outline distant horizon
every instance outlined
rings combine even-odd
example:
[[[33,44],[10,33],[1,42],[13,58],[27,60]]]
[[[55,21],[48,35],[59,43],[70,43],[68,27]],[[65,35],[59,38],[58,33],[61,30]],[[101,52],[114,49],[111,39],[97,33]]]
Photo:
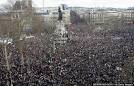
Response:
[[[66,5],[69,7],[75,7],[88,8],[113,8],[117,9],[115,8],[119,9],[117,8],[121,9],[134,8],[134,6],[132,7],[121,8],[117,7],[119,8],[115,7],[86,7],[82,6],[84,7],[80,6],[70,6]],[[60,4],[57,6],[48,6],[48,8],[51,7],[49,8],[58,7]],[[42,7],[34,6],[32,7],[43,8],[43,5]],[[47,8],[46,6],[45,8]]]
[[[123,8],[134,7],[134,0],[78,0],[80,1],[76,0],[44,0],[44,6],[47,7],[56,7],[60,5],[61,4],[66,4],[70,7],[80,7],[95,8],[97,7],[102,8]],[[38,7],[43,7],[43,0],[40,0],[36,1],[38,0],[33,0],[35,6]]]
[[[47,7],[56,7],[60,5],[61,4],[65,4],[69,6],[67,7],[78,7],[93,8],[133,8],[134,6],[134,0],[78,0],[80,1],[76,0],[44,0],[44,4],[43,5],[43,0],[33,0],[33,7],[44,7],[42,6]],[[5,4],[6,4],[7,0],[2,0],[4,1],[0,1],[0,5]]]
[[[134,8],[134,6],[124,7],[113,7],[112,6],[110,7],[111,6],[107,7],[103,6],[105,7],[97,6],[99,7],[95,6],[97,7],[91,6],[93,7],[83,6],[73,6],[65,4],[69,7],[77,7],[90,8],[118,8],[125,9],[130,8]],[[43,6],[45,7],[57,7],[61,5],[61,4],[56,5],[58,6]],[[33,5],[33,7],[37,7],[42,8],[44,7],[42,6]],[[63,4],[64,4],[64,3],[63,2]]]

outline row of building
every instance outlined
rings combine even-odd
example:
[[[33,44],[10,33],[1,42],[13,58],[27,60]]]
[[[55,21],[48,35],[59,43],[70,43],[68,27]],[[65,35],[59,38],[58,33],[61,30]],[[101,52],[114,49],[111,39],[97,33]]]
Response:
[[[134,22],[134,9],[112,9],[104,8],[106,9],[98,8],[100,9],[96,8],[92,8],[76,7],[68,7],[67,5],[63,4],[62,3],[59,7],[61,8],[63,17],[63,21],[64,21],[66,25],[70,25],[72,22],[71,20],[72,16],[76,16],[71,14],[72,11],[77,13],[82,20],[83,18],[86,22],[91,23],[96,23],[94,24],[100,23],[98,24],[104,23],[111,20],[113,17],[113,19],[117,19],[125,21],[127,23],[132,23],[133,20]],[[44,8],[35,8],[35,11],[36,9],[35,15],[40,16],[42,16],[44,18],[44,22],[47,24],[54,26],[55,26],[56,23],[58,19],[59,14],[58,11],[58,7],[44,7],[46,8],[42,7]],[[12,12],[13,12],[12,18],[15,18],[20,16],[20,13],[24,13],[24,9],[28,7],[32,7],[32,1],[30,0],[22,0],[21,4],[18,0],[15,4]]]
[[[63,8],[66,8],[62,10],[63,15],[63,19],[64,21],[67,25],[72,23],[71,18],[73,17],[70,17],[75,15],[71,15],[72,10],[73,11],[77,13],[82,20],[83,18],[86,22],[91,23],[96,23],[94,24],[100,23],[98,24],[104,23],[111,20],[111,19],[115,19],[124,21],[126,23],[132,23],[134,20],[134,9],[113,9],[115,10],[106,8],[105,9],[99,8],[101,9],[94,8],[90,9],[92,8],[75,7],[74,8],[72,7],[68,7],[65,5],[61,5],[66,7]],[[44,17],[44,21],[50,23],[50,24],[54,24],[55,22],[56,20],[57,22],[58,17],[58,13],[57,9],[59,8],[55,7],[57,8],[45,8],[45,11],[40,9],[37,9],[39,13],[39,11],[41,12]]]
[[[126,9],[122,10],[90,10],[90,12],[85,12],[84,14],[80,14],[83,15],[81,17],[85,19],[86,21],[87,19],[87,22],[93,23],[97,23],[95,24],[100,23],[101,24],[102,22],[102,24],[107,22],[111,20],[111,19],[115,19],[124,21],[126,23],[133,23],[134,19],[134,10],[133,9],[129,10]]]
[[[44,17],[44,21],[49,24],[55,24],[58,19],[59,13],[58,14],[58,9],[60,6],[62,13],[63,18],[62,16],[62,18],[65,24],[67,25],[71,24],[70,17],[71,17],[70,13],[71,15],[71,11],[72,10],[68,9],[67,5],[63,4],[62,3],[59,7],[51,7],[39,8],[35,8],[37,12],[37,15],[42,15]]]

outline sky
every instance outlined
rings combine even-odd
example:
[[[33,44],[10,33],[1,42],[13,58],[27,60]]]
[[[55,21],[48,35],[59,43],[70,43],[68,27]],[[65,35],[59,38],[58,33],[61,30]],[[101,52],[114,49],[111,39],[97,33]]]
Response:
[[[45,3],[44,4],[46,6],[50,6],[48,7],[54,6],[58,6],[60,4],[67,4],[69,6],[74,6],[89,7],[110,7],[123,8],[130,7],[134,7],[134,0],[44,0]],[[43,0],[34,0],[35,5],[40,6],[42,5],[43,6]]]
[[[67,4],[68,6],[72,6],[87,7],[110,7],[121,8],[134,7],[134,0],[44,0],[44,6],[47,7],[52,7],[59,6],[59,4]],[[43,5],[43,0],[33,0],[35,8],[36,7],[42,7]],[[2,4],[6,2],[6,0],[0,0],[0,4]]]

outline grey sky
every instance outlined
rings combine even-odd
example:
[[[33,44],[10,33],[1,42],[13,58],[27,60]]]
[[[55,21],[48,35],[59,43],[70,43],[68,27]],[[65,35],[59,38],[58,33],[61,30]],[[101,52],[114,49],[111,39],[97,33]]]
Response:
[[[57,5],[65,3],[66,4],[70,6],[75,6],[90,7],[117,7],[118,9],[118,7],[122,8],[129,7],[134,7],[134,0],[44,0],[45,4],[45,6],[57,6]],[[34,2],[37,6],[41,6],[42,5],[43,7],[43,0],[34,0]]]
[[[89,7],[115,7],[119,8],[117,7],[121,8],[130,7],[134,7],[134,0],[44,0],[45,4],[44,2],[45,7],[46,7],[50,6],[48,7],[58,6],[60,4],[67,4],[69,6],[74,6]],[[38,7],[42,7],[43,5],[43,0],[33,0],[34,4],[34,6]],[[3,3],[7,2],[5,1],[7,0],[0,0],[0,4]]]

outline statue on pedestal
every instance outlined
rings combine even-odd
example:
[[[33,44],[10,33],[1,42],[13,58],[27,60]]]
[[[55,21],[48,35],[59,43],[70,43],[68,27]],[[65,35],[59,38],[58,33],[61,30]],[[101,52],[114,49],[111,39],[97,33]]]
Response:
[[[54,34],[54,38],[53,47],[53,51],[55,54],[55,50],[58,45],[56,44],[64,45],[67,41],[68,37],[67,39],[67,32],[64,21],[63,20],[63,16],[61,8],[59,6],[58,11],[58,19],[56,24],[56,28]]]
[[[67,39],[66,35],[67,33],[64,21],[62,21],[63,16],[62,13],[60,6],[58,9],[58,15],[59,13],[58,18],[58,20],[56,25],[55,36],[56,34],[55,38],[56,36],[55,40],[58,40],[55,42],[62,44],[64,44],[65,43]]]
[[[60,21],[62,21],[63,16],[62,13],[61,8],[59,6],[58,11],[59,14],[58,19]]]

